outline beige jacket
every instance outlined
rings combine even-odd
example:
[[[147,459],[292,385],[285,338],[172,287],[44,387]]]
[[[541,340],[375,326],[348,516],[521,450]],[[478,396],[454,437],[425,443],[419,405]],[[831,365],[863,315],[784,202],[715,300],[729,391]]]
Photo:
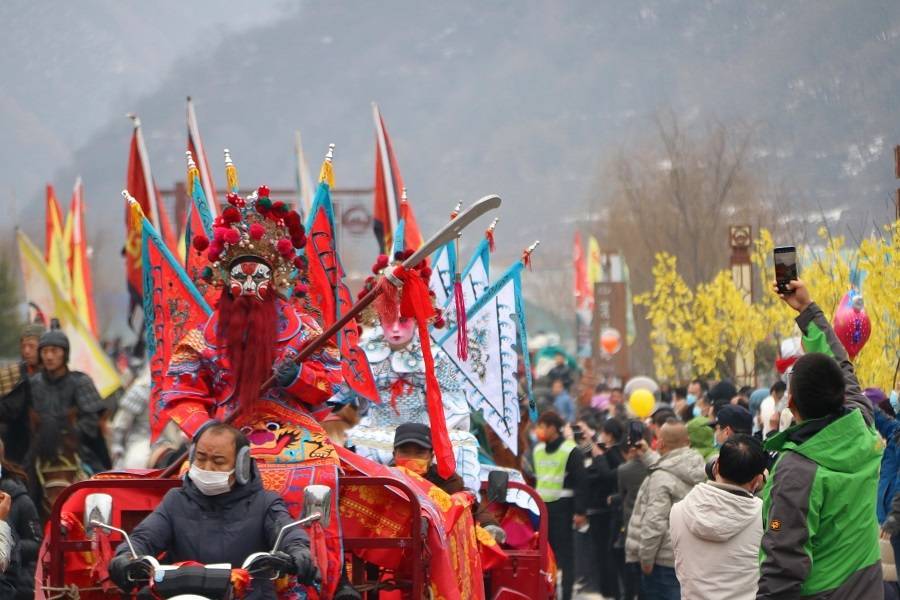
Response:
[[[670,532],[675,558],[676,575],[681,585],[682,600],[755,600],[759,576],[758,559],[760,544],[763,533],[762,512],[763,501],[738,487],[706,481],[694,487],[681,502],[675,503],[670,514]]]
[[[674,567],[674,556],[669,531],[669,515],[673,505],[684,498],[695,485],[705,480],[705,463],[701,455],[693,448],[681,448],[672,451],[662,457],[650,466],[649,473],[640,488],[632,515],[628,525],[626,544],[626,562],[639,562],[643,564],[655,564],[668,567]]]

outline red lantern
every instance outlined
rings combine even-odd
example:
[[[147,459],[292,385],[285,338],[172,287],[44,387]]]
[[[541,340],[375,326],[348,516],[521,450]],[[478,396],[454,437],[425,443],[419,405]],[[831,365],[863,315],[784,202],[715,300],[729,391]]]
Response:
[[[833,326],[836,334],[846,349],[850,359],[855,358],[865,345],[871,333],[871,322],[864,308],[863,298],[855,288],[846,293],[842,299],[835,313],[833,320]]]
[[[608,355],[613,355],[620,351],[622,346],[622,341],[621,334],[615,328],[606,328],[601,332],[600,343],[603,352]]]

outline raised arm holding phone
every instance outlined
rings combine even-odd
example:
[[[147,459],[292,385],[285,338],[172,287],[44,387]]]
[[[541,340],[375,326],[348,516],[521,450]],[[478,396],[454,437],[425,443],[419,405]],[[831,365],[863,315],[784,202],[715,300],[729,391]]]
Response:
[[[826,596],[831,599],[882,598],[882,581],[876,513],[876,492],[882,449],[873,424],[873,411],[861,390],[850,359],[825,316],[802,281],[796,278],[784,285],[774,282],[773,291],[798,313],[796,321],[803,334],[805,353],[795,364],[787,391],[788,405],[796,424],[765,441],[766,450],[780,453],[763,493],[763,531],[758,599],[782,599]]]

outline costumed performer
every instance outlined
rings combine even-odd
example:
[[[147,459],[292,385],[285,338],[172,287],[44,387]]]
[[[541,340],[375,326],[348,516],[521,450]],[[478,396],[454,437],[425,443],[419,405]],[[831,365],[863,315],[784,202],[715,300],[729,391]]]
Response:
[[[332,487],[332,514],[337,516],[339,458],[312,412],[337,391],[342,380],[339,350],[331,342],[299,365],[294,360],[305,344],[322,332],[316,320],[279,293],[291,287],[297,272],[302,270],[306,260],[296,252],[305,246],[306,238],[300,215],[281,202],[270,200],[268,187],[261,186],[245,199],[233,192],[227,195],[228,205],[214,223],[212,241],[200,234],[192,240],[193,252],[205,252],[209,263],[201,275],[207,283],[222,289],[216,308],[208,321],[185,335],[172,353],[161,395],[165,412],[157,422],[173,421],[193,440],[210,424],[228,420],[248,437],[265,488],[280,493],[294,518],[301,512],[304,487],[314,483]],[[322,598],[332,598],[341,578],[343,563],[339,519],[335,518],[323,534],[328,564],[318,564],[323,576]],[[282,591],[282,598],[303,592],[298,588]],[[261,390],[274,371],[276,384]],[[322,542],[312,533],[313,544]]]

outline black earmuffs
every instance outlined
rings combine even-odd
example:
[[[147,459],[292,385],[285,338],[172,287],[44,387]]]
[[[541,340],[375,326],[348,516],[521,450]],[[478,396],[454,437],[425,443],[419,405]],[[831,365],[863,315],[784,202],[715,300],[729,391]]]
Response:
[[[235,481],[238,485],[245,485],[250,482],[252,471],[252,464],[251,449],[249,445],[245,445],[237,450],[234,469]],[[189,461],[192,465],[194,461],[195,449],[196,444],[191,444],[189,454]]]

